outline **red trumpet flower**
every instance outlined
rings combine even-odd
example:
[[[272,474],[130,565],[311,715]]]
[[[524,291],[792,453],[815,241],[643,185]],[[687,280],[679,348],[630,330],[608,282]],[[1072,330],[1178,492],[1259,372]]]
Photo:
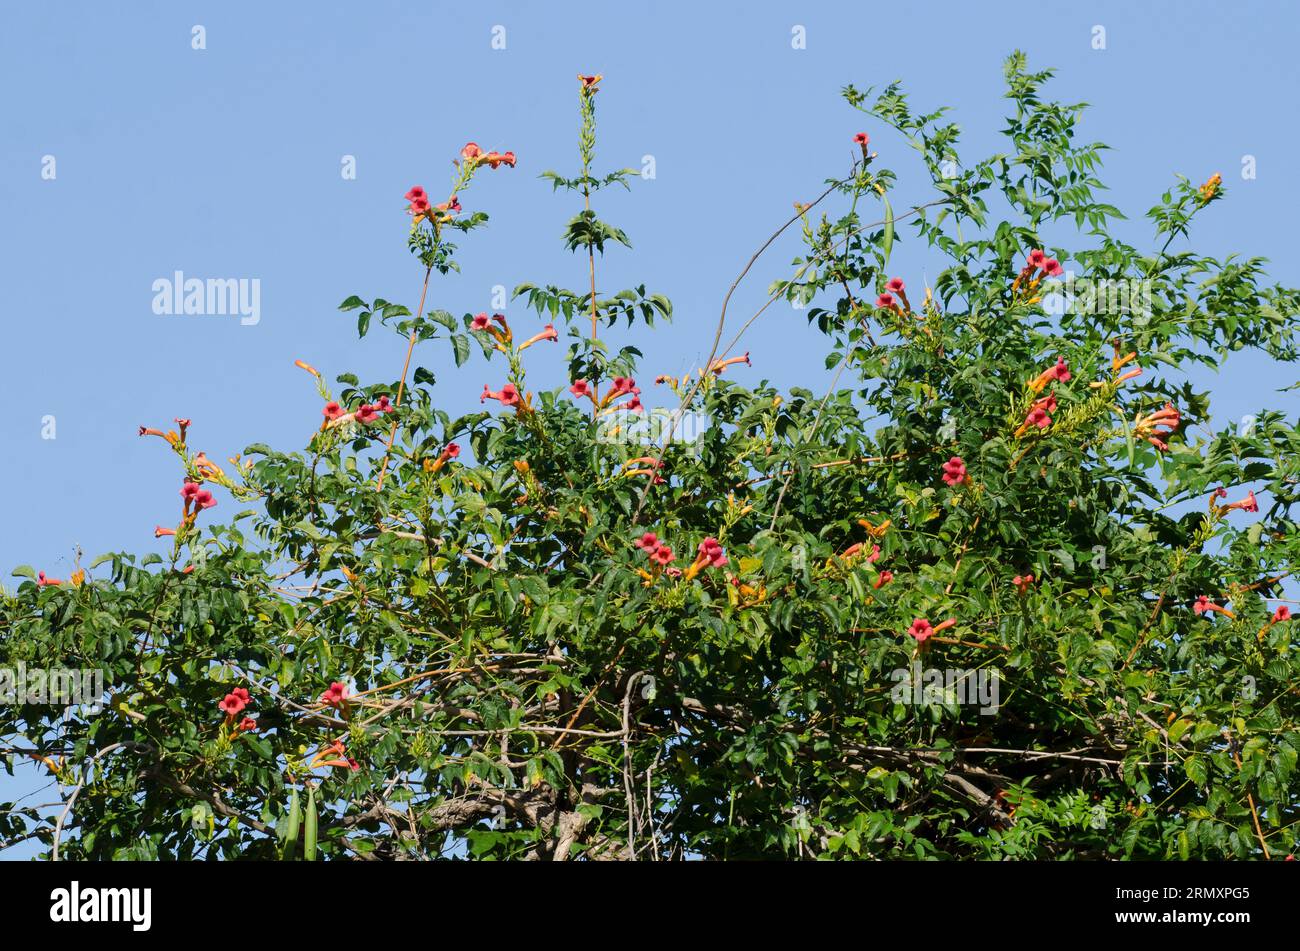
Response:
[[[488,399],[494,399],[499,400],[504,406],[517,406],[520,402],[520,396],[518,391],[513,384],[507,383],[498,391],[491,391],[489,387],[485,384],[483,393],[480,401],[484,402]]]
[[[969,483],[969,477],[965,463],[960,457],[954,456],[942,465],[943,474],[941,479],[947,484],[954,487],[960,484]]]

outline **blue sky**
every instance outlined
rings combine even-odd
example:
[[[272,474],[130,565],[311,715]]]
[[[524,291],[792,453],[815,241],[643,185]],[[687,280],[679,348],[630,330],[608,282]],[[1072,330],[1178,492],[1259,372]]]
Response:
[[[724,2],[707,4],[337,3],[220,2],[6,4],[0,8],[1,152],[0,278],[5,321],[0,366],[8,406],[1,416],[0,584],[19,563],[66,578],[75,551],[162,550],[151,529],[176,521],[178,469],[161,441],[137,439],[136,427],[192,418],[191,445],[219,461],[255,442],[301,447],[319,421],[319,397],[293,360],[375,381],[397,377],[405,344],[382,330],[361,341],[336,304],[353,293],[416,305],[421,271],[406,250],[402,194],[416,182],[438,197],[450,183],[451,159],[466,141],[518,153],[519,167],[480,174],[462,200],[493,220],[462,243],[462,273],[435,282],[428,305],[460,313],[491,309],[492,287],[530,281],[582,288],[586,264],[563,250],[558,237],[577,205],[536,176],[547,168],[570,174],[576,166],[576,73],[602,72],[597,169],[637,166],[653,155],[657,177],[600,195],[596,210],[629,233],[635,250],[616,250],[599,266],[601,291],[642,284],[673,299],[675,322],[651,334],[611,334],[646,351],[642,374],[686,371],[707,352],[723,294],[747,258],[790,211],[848,165],[851,134],[866,129],[882,164],[900,171],[895,208],[931,198],[903,143],[841,102],[839,88],[903,80],[917,107],[951,106],[970,161],[1001,148],[1003,57],[1022,47],[1034,68],[1056,67],[1055,97],[1092,102],[1081,134],[1111,144],[1104,172],[1112,202],[1130,214],[1121,236],[1149,247],[1151,224],[1141,217],[1179,172],[1198,182],[1219,170],[1230,194],[1202,217],[1195,244],[1206,252],[1268,255],[1274,279],[1300,285],[1290,212],[1300,206],[1300,135],[1289,104],[1300,83],[1299,12],[1290,3],[858,3]],[[824,386],[823,343],[797,311],[775,306],[746,336],[755,364],[742,380]],[[260,321],[155,315],[152,283],[179,270],[191,277],[260,279]],[[1202,384],[1213,390],[1220,423],[1266,406],[1295,411],[1294,399],[1274,393],[1297,375],[1248,353]],[[477,360],[457,371],[439,342],[415,358],[438,374],[442,404],[453,412],[475,406],[483,383],[501,383]],[[732,305],[740,321],[750,315],[799,247],[793,239],[776,245]],[[893,260],[909,282],[940,266],[903,228]],[[529,361],[538,385],[560,385],[562,346]],[[516,302],[505,312],[530,334],[541,325]],[[1242,181],[1242,156],[1256,157],[1257,179]],[[191,48],[193,26],[205,27],[206,50]],[[42,439],[43,417],[55,416],[56,439]],[[339,174],[346,155],[356,157],[356,179]],[[806,29],[806,49],[792,49],[793,27]],[[56,178],[42,179],[44,156],[55,157]],[[0,800],[10,799],[16,784],[0,775]],[[1096,25],[1106,28],[1106,49],[1092,48]],[[505,27],[505,49],[493,49],[493,27]]]

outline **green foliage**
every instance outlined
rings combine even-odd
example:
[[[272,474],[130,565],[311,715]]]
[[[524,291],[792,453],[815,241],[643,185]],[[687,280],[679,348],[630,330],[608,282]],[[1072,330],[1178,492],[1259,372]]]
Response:
[[[565,245],[591,257],[589,293],[526,282],[515,295],[570,334],[570,378],[529,392],[521,331],[353,296],[340,305],[365,335],[373,318],[420,342],[445,331],[458,365],[476,361],[471,336],[493,366],[471,379],[510,380],[522,402],[453,419],[435,406],[433,375],[422,368],[388,424],[305,422],[302,450],[249,446],[228,475],[200,467],[181,434],[174,447],[186,474],[220,490],[222,507],[181,527],[167,556],[112,553],[78,578],[44,586],[30,567],[0,605],[0,659],[5,666],[103,668],[110,700],[99,714],[41,703],[0,707],[0,732],[17,757],[37,756],[79,795],[62,830],[61,855],[84,858],[295,857],[301,822],[303,859],[467,856],[481,858],[1260,858],[1294,851],[1300,719],[1292,622],[1272,619],[1296,556],[1297,426],[1264,406],[1253,429],[1209,431],[1209,400],[1169,371],[1251,348],[1293,362],[1300,291],[1266,284],[1260,258],[1216,260],[1180,246],[1222,191],[1180,182],[1149,211],[1159,247],[1134,249],[1107,233],[1121,211],[1098,199],[1101,145],[1075,142],[1081,108],[1044,99],[1049,72],[1031,73],[1019,53],[1009,59],[1006,151],[964,165],[944,111],[915,115],[899,86],[843,95],[878,126],[877,150],[905,142],[923,156],[936,196],[916,209],[889,205],[895,175],[869,150],[824,196],[797,217],[805,248],[771,295],[804,302],[838,380],[827,394],[744,385],[735,362],[665,384],[707,425],[693,438],[642,446],[616,410],[636,394],[610,397],[611,377],[633,376],[640,351],[596,338],[594,328],[670,316],[669,300],[642,287],[601,298],[593,256],[628,238],[586,209],[570,222]],[[1000,674],[996,713],[962,701],[952,684],[901,703],[894,675],[912,666]],[[882,305],[893,246],[917,240],[932,252],[933,287]],[[584,195],[625,176],[593,177],[594,83],[582,93],[581,177],[550,182]],[[350,412],[398,392],[402,380],[363,384],[344,373],[337,401]],[[1055,286],[1024,263],[1050,240],[1052,253],[1092,283]],[[52,822],[22,809],[0,812],[0,842],[33,832],[53,846]],[[428,229],[412,229],[422,269],[454,270],[453,248]],[[216,708],[235,687],[247,688],[256,728],[243,731]],[[1255,488],[1267,511],[1224,505],[1217,487]],[[645,531],[675,553],[668,571],[635,545]],[[914,620],[957,621],[921,643],[908,634]],[[707,538],[724,548],[726,564],[696,560]],[[1026,420],[1050,391],[1050,426]],[[599,389],[591,401],[565,392],[579,378]],[[942,479],[950,458],[961,458],[969,479]],[[1151,422],[1168,403],[1182,414],[1170,427]],[[252,506],[219,523],[232,495]],[[346,701],[321,699],[336,681],[348,685]],[[1037,386],[1060,357],[1070,370]],[[1222,610],[1193,611],[1200,595]]]

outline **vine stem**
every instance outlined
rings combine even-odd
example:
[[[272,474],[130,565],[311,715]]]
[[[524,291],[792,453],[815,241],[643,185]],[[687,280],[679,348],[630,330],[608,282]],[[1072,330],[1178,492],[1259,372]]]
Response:
[[[680,403],[679,412],[672,417],[668,432],[657,455],[655,469],[659,467],[675,432],[678,419],[687,406],[691,404],[718,354],[729,304],[733,294],[757,261],[785,230],[798,221],[809,211],[814,208],[844,182],[836,181],[831,184],[812,202],[805,206],[772,233],[753,254],[733,282],[724,297],[709,357],[704,364],[704,371],[689,390]],[[637,525],[648,498],[654,480],[648,480],[642,490],[631,522],[633,526]]]
[[[594,245],[588,241],[590,289],[591,293],[591,337],[594,341],[598,336],[598,325],[594,257]],[[584,189],[584,208],[586,212],[590,213],[590,193],[588,189]]]
[[[404,386],[417,337],[419,317],[423,314],[426,297],[433,265],[429,265],[426,269],[420,297],[420,301],[416,314],[416,323],[411,332],[410,337],[394,406],[400,407],[404,391]],[[382,464],[376,487],[376,492],[382,490],[384,480],[398,424],[394,418],[390,431]]]
[[[846,179],[832,183],[830,187],[772,234],[748,261],[725,295],[710,355],[704,365],[710,367],[718,356],[729,303],[732,295],[756,262],[773,242],[791,225],[826,198],[834,190],[845,183]],[[681,400],[678,413],[671,418],[669,428],[657,453],[657,461],[661,463],[674,434],[681,414],[691,404],[703,381],[702,375]],[[782,291],[777,291],[758,312],[745,323],[741,330],[727,347],[725,352],[730,352],[737,344],[747,329],[767,307],[781,296]],[[654,483],[650,479],[641,491],[631,524],[638,524]],[[943,198],[915,206],[903,215],[894,217],[896,223],[928,208],[949,202],[950,198]],[[883,219],[857,229],[842,239],[846,243],[853,236],[873,227],[885,224]]]
[[[1256,805],[1252,794],[1247,790],[1247,798],[1253,821],[1255,831],[1266,860],[1271,860],[1271,855],[1262,830]],[[1242,761],[1237,749],[1237,744],[1229,731],[1224,730],[1223,734],[1228,741],[1231,755],[1240,773],[1243,767]]]
[[[102,757],[119,749],[142,750],[151,750],[150,745],[131,741],[124,741],[108,745],[94,754],[71,793],[55,823],[52,838],[52,861],[60,861],[60,840],[64,825],[80,793],[88,781],[91,771]]]
[[[593,244],[589,239],[588,244],[591,305],[591,340],[595,341],[598,337],[598,315],[596,295],[596,282]],[[592,383],[592,410],[593,420],[598,413],[599,399],[599,379],[594,379]],[[590,183],[584,183],[584,210],[589,218],[591,209],[590,194]],[[589,178],[590,172],[585,164],[583,171],[584,178]]]

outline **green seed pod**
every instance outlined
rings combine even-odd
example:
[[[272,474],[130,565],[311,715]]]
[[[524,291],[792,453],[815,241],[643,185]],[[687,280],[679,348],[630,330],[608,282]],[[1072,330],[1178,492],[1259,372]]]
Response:
[[[317,857],[316,851],[317,841],[317,813],[314,787],[308,786],[308,799],[304,832],[304,861],[315,861]]]
[[[294,788],[291,794],[285,840],[282,847],[281,859],[285,861],[291,861],[296,857],[297,843],[301,818],[301,810],[298,790]]]

